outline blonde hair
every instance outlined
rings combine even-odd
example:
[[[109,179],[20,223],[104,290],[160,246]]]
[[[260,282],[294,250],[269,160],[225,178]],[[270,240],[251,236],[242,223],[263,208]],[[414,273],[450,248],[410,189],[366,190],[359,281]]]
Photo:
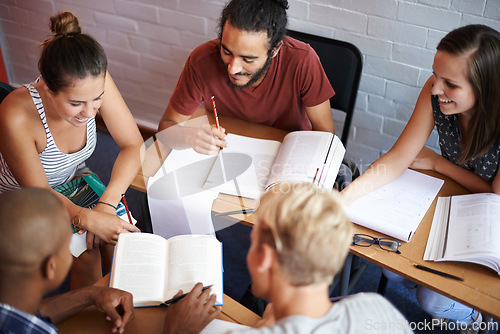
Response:
[[[320,190],[310,183],[281,183],[262,195],[260,204],[257,210],[259,239],[260,244],[267,243],[276,249],[278,260],[283,271],[289,279],[290,283],[297,286],[318,283],[332,280],[335,274],[339,272],[343,265],[350,245],[352,241],[353,228],[345,213],[339,194],[335,191]]]

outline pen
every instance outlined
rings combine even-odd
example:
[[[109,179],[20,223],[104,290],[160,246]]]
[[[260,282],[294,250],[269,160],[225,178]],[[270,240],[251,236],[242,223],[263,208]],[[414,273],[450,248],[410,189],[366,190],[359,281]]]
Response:
[[[216,216],[223,216],[237,214],[250,214],[254,213],[255,210],[253,209],[240,209],[242,210],[237,210],[233,211],[218,213],[214,215]]]
[[[128,219],[131,225],[132,224],[133,224],[131,217],[124,194],[120,195],[122,196],[122,200],[128,217]]]
[[[187,296],[188,293],[184,293],[176,297],[174,297],[162,303],[163,304],[168,306],[168,304],[173,303],[182,299]],[[203,291],[212,287],[212,286],[213,285],[203,286],[202,291]]]
[[[464,279],[450,274],[433,269],[420,265],[416,264],[414,266],[418,269],[419,269],[432,273],[445,277],[450,278],[461,281],[464,281]]]

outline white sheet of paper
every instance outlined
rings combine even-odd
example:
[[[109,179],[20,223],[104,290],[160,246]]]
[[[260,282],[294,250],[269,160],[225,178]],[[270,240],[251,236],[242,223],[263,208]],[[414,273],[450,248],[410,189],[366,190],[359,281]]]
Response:
[[[353,222],[388,235],[403,241],[409,241],[415,231],[435,198],[444,182],[443,180],[433,177],[408,169],[400,177],[388,184],[364,196],[353,202],[350,206],[346,208],[349,217]]]
[[[217,319],[215,319],[201,331],[201,334],[221,334],[226,333],[232,331],[236,331],[250,328],[251,327],[235,323]]]
[[[213,202],[218,195],[216,190],[203,190],[202,186],[215,156],[200,155],[190,148],[185,150],[172,150],[162,166],[155,175],[148,180],[147,191],[148,200],[154,233],[162,236],[167,239],[173,236],[181,234],[215,234],[211,218],[211,209]]]

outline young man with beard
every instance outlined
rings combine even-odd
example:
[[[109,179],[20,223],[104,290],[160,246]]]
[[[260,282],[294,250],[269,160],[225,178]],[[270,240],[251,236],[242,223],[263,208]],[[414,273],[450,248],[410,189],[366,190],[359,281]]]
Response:
[[[212,110],[212,95],[215,99],[218,113],[235,117],[248,121],[271,126],[288,131],[302,130],[335,131],[329,100],[334,94],[317,55],[310,46],[285,35],[286,31],[288,2],[284,0],[231,0],[223,10],[219,24],[219,38],[209,41],[196,48],[188,58],[166,111],[159,124],[160,131],[187,120],[203,102],[205,110]],[[173,148],[184,148],[191,147],[200,153],[211,154],[226,146],[224,129],[205,125],[201,131],[192,131],[191,135],[173,136],[181,139]]]

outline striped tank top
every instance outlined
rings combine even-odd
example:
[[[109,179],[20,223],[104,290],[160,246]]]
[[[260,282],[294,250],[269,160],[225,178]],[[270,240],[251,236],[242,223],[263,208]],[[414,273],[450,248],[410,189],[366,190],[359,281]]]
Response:
[[[38,91],[30,84],[25,85],[29,91],[40,117],[46,132],[46,146],[43,152],[39,153],[39,158],[46,173],[49,185],[53,188],[65,183],[74,177],[79,165],[86,161],[91,155],[95,148],[97,139],[96,134],[96,126],[94,118],[89,119],[87,123],[87,137],[86,144],[80,151],[70,154],[66,154],[60,151],[55,143],[47,123],[43,103]],[[0,193],[12,189],[19,188],[18,184],[7,165],[3,157],[0,152]]]

